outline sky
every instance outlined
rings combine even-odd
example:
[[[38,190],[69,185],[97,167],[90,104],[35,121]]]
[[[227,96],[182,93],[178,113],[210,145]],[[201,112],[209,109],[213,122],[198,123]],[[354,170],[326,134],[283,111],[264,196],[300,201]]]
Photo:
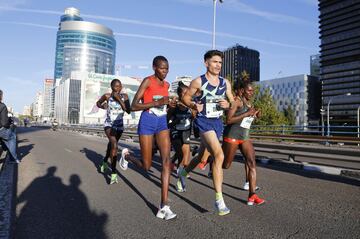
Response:
[[[22,113],[24,105],[29,105],[34,101],[36,92],[42,90],[44,78],[53,78],[57,26],[65,8],[70,7],[78,8],[84,20],[103,24],[114,31],[116,42],[116,64],[121,75],[132,76],[143,78],[153,73],[151,66],[152,60],[156,55],[164,55],[169,60],[170,70],[167,79],[171,82],[178,76],[185,75],[195,77],[204,73],[203,54],[212,47],[213,0],[104,0],[100,1],[78,0],[51,1],[47,0],[0,0],[0,64],[1,68],[0,87],[4,93],[4,102],[17,112]],[[224,50],[237,44],[260,51],[260,79],[264,80],[300,74],[310,74],[310,56],[319,52],[319,32],[317,0],[224,0],[222,4],[218,2],[216,10],[216,49]]]

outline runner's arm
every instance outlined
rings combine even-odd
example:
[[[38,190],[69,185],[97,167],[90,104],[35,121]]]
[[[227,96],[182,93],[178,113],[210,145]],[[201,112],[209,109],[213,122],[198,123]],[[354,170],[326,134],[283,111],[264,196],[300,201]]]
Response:
[[[96,105],[98,108],[105,109],[107,108],[105,107],[104,106],[104,102],[108,102],[107,101],[109,97],[111,95],[107,93],[103,95],[102,95],[98,101],[97,100]]]
[[[185,94],[181,99],[182,103],[186,106],[193,110],[197,111],[198,109],[197,105],[199,105],[196,102],[192,101],[192,97],[201,87],[201,78],[199,77],[193,80],[192,80],[188,90],[187,90]]]
[[[235,113],[238,108],[242,108],[243,106],[243,102],[239,100],[235,100],[231,106],[227,113],[226,120],[226,124],[230,124],[239,123],[246,117],[248,117],[253,116],[255,112],[256,112],[254,108],[250,108],[248,111],[241,114],[237,116],[234,116]]]

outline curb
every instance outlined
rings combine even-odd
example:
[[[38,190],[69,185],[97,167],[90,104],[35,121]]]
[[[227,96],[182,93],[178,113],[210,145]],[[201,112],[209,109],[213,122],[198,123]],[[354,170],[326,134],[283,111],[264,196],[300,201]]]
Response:
[[[345,169],[343,168],[333,167],[320,165],[312,164],[304,162],[300,163],[301,162],[294,162],[281,160],[277,160],[266,157],[257,157],[256,160],[259,164],[268,165],[282,166],[283,167],[306,171],[318,172],[332,175],[336,175],[358,179],[360,179],[360,170]]]
[[[0,172],[0,239],[8,239],[12,238],[12,226],[14,207],[14,199],[15,193],[14,186],[14,178],[17,164],[9,163],[9,156],[7,156]]]

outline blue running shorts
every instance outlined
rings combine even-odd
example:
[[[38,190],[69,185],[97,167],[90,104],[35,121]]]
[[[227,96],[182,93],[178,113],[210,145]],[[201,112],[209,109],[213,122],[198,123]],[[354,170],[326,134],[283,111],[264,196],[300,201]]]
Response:
[[[194,121],[194,127],[195,125],[198,129],[199,128],[200,133],[204,133],[210,131],[215,131],[216,134],[219,140],[223,133],[223,123],[221,118],[209,118],[202,116],[197,116]]]
[[[143,111],[140,118],[138,128],[138,135],[153,135],[158,133],[164,130],[168,130],[167,117],[166,115],[162,116],[157,116],[153,114],[148,111]]]

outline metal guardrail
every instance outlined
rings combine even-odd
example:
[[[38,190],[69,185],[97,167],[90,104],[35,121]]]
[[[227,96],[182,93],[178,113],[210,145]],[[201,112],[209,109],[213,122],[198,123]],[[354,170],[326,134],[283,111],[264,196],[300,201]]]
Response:
[[[317,164],[356,169],[360,169],[360,148],[356,147],[345,147],[341,144],[356,144],[360,142],[355,137],[331,137],[321,136],[299,135],[272,135],[252,134],[253,142],[257,155],[286,155],[285,159],[292,161],[309,162]],[[61,126],[59,128],[61,129],[97,135],[101,136],[105,136],[103,129],[99,127]],[[135,131],[124,131],[123,136],[128,139],[137,140],[138,136]],[[200,144],[199,140],[195,139],[191,139],[191,144]],[[317,143],[315,144],[297,144],[293,142],[298,142]],[[330,144],[331,143],[339,143],[337,144]],[[324,144],[326,141],[328,144]]]

